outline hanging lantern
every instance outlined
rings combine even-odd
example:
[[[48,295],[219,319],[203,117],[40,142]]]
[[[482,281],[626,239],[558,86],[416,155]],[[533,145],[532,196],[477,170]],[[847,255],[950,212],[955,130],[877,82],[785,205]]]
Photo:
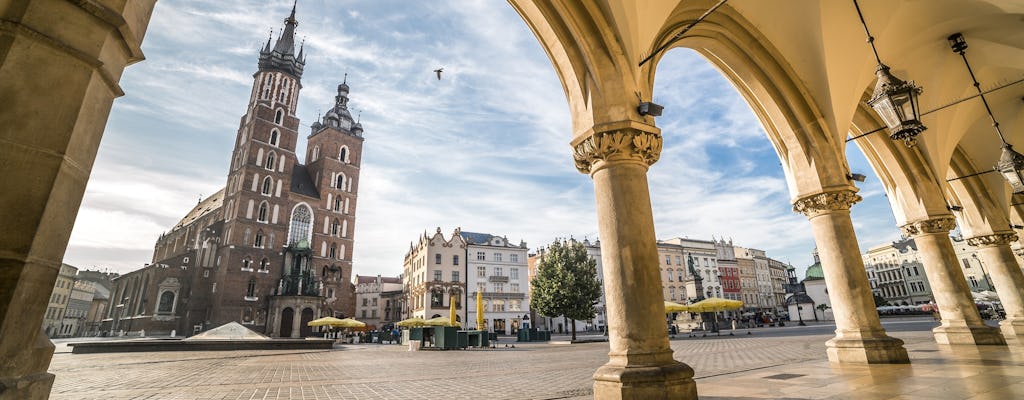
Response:
[[[1010,185],[1014,194],[1019,194],[1024,193],[1024,155],[1013,150],[1011,145],[1004,144],[1000,158],[995,168],[1003,175]]]
[[[883,120],[890,132],[890,138],[894,140],[903,140],[908,147],[912,147],[916,142],[916,135],[927,129],[920,121],[920,109],[918,103],[918,96],[922,92],[922,88],[915,86],[913,81],[908,82],[901,80],[890,73],[889,67],[880,63],[876,71],[877,81],[872,97],[867,102]]]

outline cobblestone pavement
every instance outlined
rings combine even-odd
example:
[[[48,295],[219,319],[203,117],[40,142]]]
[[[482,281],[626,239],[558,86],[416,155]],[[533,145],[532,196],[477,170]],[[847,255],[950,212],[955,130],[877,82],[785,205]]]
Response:
[[[607,360],[608,343],[565,344],[517,344],[516,348],[485,349],[461,351],[410,351],[398,345],[346,345],[331,351],[221,351],[217,352],[70,354],[65,346],[59,344],[49,370],[56,375],[51,399],[399,399],[403,398],[576,399],[591,398],[592,373]],[[741,335],[730,337],[685,338],[671,341],[676,358],[694,367],[701,398],[737,398],[731,389],[741,384],[752,398],[776,398],[791,394],[782,389],[796,387],[821,398],[820,390],[829,377],[845,380],[846,369],[831,367],[825,358],[825,342],[832,335],[765,337]],[[905,341],[915,364],[941,366],[944,361],[929,332],[901,332],[899,337]],[[803,380],[765,380],[770,376],[797,370],[829,376]],[[987,364],[982,360],[976,363],[980,369],[1024,365],[1018,358]],[[1018,379],[1008,383],[1024,386],[1024,368],[1019,368]],[[875,367],[850,371],[853,380]],[[755,389],[776,394],[768,397],[756,397]]]

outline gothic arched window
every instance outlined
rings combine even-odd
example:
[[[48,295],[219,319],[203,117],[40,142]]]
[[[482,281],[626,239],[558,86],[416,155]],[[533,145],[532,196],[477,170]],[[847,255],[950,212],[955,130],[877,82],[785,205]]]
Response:
[[[265,201],[260,204],[260,205],[257,217],[258,222],[267,222],[268,207],[268,203]]]
[[[263,246],[263,238],[264,236],[262,231],[257,231],[257,232],[254,239],[253,246],[257,248],[262,248]]]
[[[270,170],[274,170],[274,169],[276,165],[276,155],[272,150],[269,154],[268,152],[267,158],[265,164],[266,169]]]
[[[273,182],[271,177],[267,176],[266,178],[265,176],[263,183],[261,187],[261,193],[264,195],[270,195],[272,190]]]
[[[343,162],[348,162],[348,148],[343,146],[340,151],[339,160]]]
[[[267,271],[269,268],[269,262],[267,258],[263,258],[260,263],[260,270],[265,271]]]
[[[290,224],[290,228],[288,240],[289,245],[295,244],[302,240],[310,240],[312,215],[310,209],[305,204],[301,204],[293,210]]]
[[[251,269],[252,263],[251,259],[247,256],[242,261],[242,269]]]
[[[337,249],[336,244],[332,243],[330,246],[329,251],[329,258],[333,258],[332,259],[336,257],[336,251]]]
[[[314,149],[312,151],[311,161],[315,161],[318,160],[320,153],[320,146],[318,145],[314,147]]]
[[[276,111],[274,120],[275,124],[281,124],[283,119],[283,110],[280,109]]]
[[[345,177],[344,175],[339,173],[336,180],[336,188],[344,190],[345,186]]]
[[[335,236],[338,235],[338,231],[340,226],[340,223],[338,219],[334,219],[333,223],[331,225],[331,234]]]
[[[274,146],[278,146],[279,138],[279,132],[275,129],[271,131],[269,143],[270,144]]]
[[[256,283],[255,279],[250,279],[247,286],[246,296],[249,297],[254,297],[255,295],[255,291]]]

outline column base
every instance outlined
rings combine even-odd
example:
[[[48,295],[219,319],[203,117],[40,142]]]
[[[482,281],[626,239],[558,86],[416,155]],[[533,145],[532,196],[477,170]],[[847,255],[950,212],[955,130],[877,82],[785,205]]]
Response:
[[[604,365],[594,373],[594,399],[632,400],[661,399],[698,399],[693,369],[687,365],[676,361],[667,365],[655,366],[626,367],[615,365]]]
[[[902,340],[887,336],[884,331],[849,331],[841,332],[837,330],[837,336],[826,343],[829,362],[838,363],[871,364],[905,364],[910,362],[909,357]]]
[[[1007,338],[1015,338],[1024,344],[1024,319],[1016,319],[1018,318],[1010,319],[1009,318],[1000,322],[1000,329],[1003,335]]]
[[[1006,341],[1002,335],[999,329],[983,325],[981,326],[968,326],[965,321],[951,321],[943,320],[941,326],[933,329],[935,339],[938,344],[951,345],[1006,345]]]
[[[55,375],[48,373],[44,373],[18,377],[0,377],[0,400],[17,400],[48,399],[54,381]]]

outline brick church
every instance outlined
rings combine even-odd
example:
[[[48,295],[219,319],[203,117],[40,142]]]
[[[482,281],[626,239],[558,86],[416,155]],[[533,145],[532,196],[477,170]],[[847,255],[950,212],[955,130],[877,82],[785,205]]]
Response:
[[[349,85],[340,83],[330,111],[310,126],[304,163],[300,163],[296,149],[300,127],[296,112],[305,60],[301,44],[296,52],[294,38],[297,24],[294,7],[275,43],[269,39],[260,52],[248,106],[240,121],[224,189],[197,204],[180,222],[157,239],[151,264],[115,279],[109,308],[104,327],[111,332],[145,330],[147,334],[166,334],[175,329],[178,335],[189,335],[233,321],[274,337],[299,337],[311,333],[305,322],[324,316],[346,317],[354,315],[354,288],[351,282],[354,229],[364,128],[348,112]]]

